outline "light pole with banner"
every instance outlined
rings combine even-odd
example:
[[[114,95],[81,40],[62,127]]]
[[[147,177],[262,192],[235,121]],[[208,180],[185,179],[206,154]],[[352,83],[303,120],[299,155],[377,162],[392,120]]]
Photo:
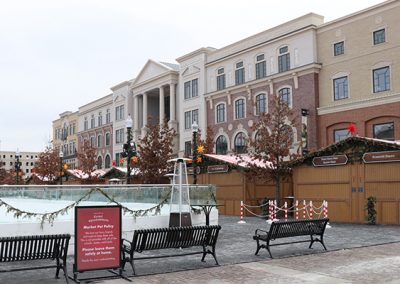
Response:
[[[196,169],[197,165],[197,136],[199,127],[196,121],[194,121],[192,125],[193,141],[193,153],[192,158],[193,176],[193,184],[197,184],[197,173]]]
[[[136,146],[135,142],[132,141],[132,128],[133,122],[131,117],[129,113],[128,116],[125,122],[125,125],[127,129],[127,143],[124,144],[123,147],[122,157],[127,158],[127,172],[126,183],[130,185],[131,165],[131,161],[132,157],[136,156]]]
[[[60,185],[62,185],[63,167],[62,161],[63,159],[63,154],[64,156],[62,149],[60,148],[59,156],[60,158]]]

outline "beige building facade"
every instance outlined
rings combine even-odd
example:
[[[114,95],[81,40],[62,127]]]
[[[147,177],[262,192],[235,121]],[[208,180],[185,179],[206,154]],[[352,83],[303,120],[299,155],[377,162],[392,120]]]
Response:
[[[59,115],[58,119],[53,121],[53,148],[58,152],[62,151],[63,155],[62,156],[63,162],[67,164],[69,169],[75,169],[77,166],[77,161],[76,156],[78,148],[78,135],[77,137],[78,129],[78,112],[65,111]]]
[[[358,135],[369,137],[393,140],[400,140],[400,27],[399,23],[400,7],[400,1],[387,1],[372,7],[319,26],[317,33],[318,61],[323,65],[319,75],[320,83],[318,117],[319,115],[319,146],[325,146],[345,138],[350,134],[347,128],[350,123],[356,126]]]

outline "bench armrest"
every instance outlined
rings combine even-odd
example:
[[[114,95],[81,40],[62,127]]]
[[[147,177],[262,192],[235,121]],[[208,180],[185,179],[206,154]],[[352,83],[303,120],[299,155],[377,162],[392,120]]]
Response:
[[[256,229],[255,234],[255,235],[259,235],[260,234],[257,232],[261,231],[259,232],[263,232],[267,234],[268,234],[268,231],[267,231],[260,229]]]
[[[124,245],[124,242],[129,243],[127,244],[132,245],[132,242],[126,239],[122,238],[121,240],[121,244]]]

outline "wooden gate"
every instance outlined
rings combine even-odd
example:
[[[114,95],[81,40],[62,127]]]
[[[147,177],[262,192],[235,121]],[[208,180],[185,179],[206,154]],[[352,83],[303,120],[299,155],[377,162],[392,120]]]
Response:
[[[293,175],[293,186],[295,198],[301,202],[303,200],[312,200],[318,207],[323,200],[327,200],[329,204],[329,218],[333,221],[360,223],[364,223],[366,219],[366,212],[365,207],[368,196],[372,196],[377,198],[376,211],[377,209],[377,223],[384,224],[400,224],[400,163],[379,163],[371,164],[357,163],[353,164],[323,167],[316,167],[303,165],[295,168]]]

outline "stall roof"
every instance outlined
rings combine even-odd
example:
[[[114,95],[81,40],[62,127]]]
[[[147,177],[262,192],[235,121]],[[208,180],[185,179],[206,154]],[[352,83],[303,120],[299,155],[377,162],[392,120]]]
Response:
[[[258,160],[254,160],[248,155],[242,154],[244,155],[240,155],[240,159],[238,156],[234,155],[225,155],[209,154],[205,154],[206,157],[233,165],[238,166],[244,168],[249,168],[248,164],[252,164],[261,167],[271,167],[273,163],[269,162],[265,162]]]
[[[362,154],[366,152],[374,152],[389,151],[400,150],[400,141],[394,141],[365,137],[354,136],[350,136],[350,137],[320,149],[312,152],[298,159],[291,164],[294,166],[296,166],[312,160],[314,157],[327,156],[341,154],[360,154],[361,159]]]

